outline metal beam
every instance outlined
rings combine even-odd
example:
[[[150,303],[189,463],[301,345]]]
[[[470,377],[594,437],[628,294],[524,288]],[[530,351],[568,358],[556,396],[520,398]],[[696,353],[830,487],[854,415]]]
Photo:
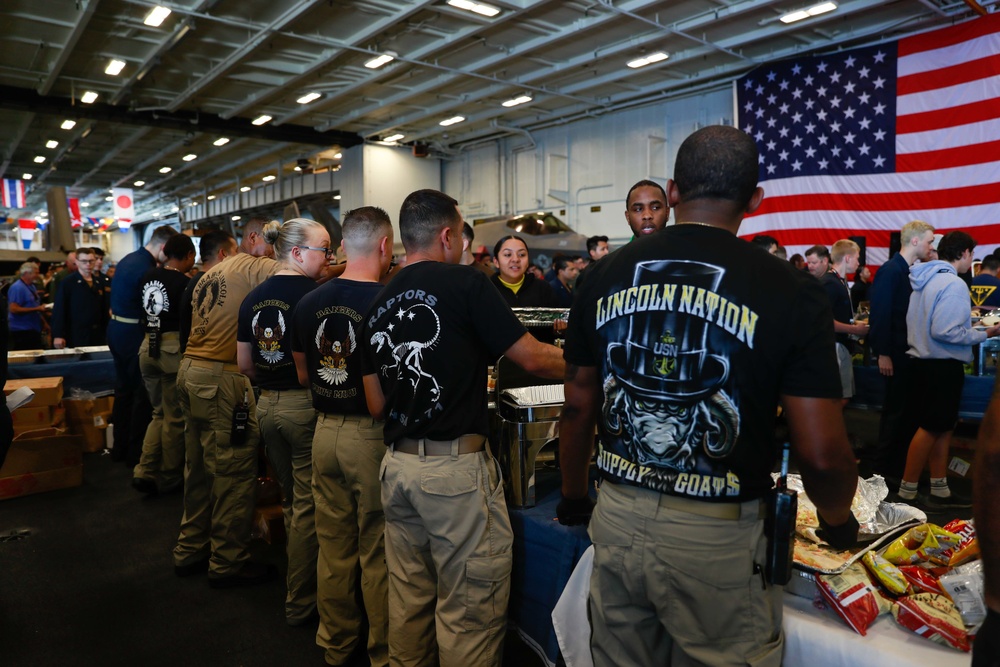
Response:
[[[116,157],[123,151],[142,138],[150,132],[152,128],[142,127],[135,131],[128,137],[124,140],[116,144],[108,150],[93,168],[74,182],[71,187],[79,187],[89,178],[99,171],[103,166]]]
[[[27,113],[12,138],[10,143],[5,151],[3,161],[0,165],[0,176],[6,175],[7,170],[16,151],[19,145],[33,121],[35,117],[35,113]]]
[[[97,7],[98,0],[78,0],[78,5],[82,3],[82,10],[73,29],[62,48],[55,62],[51,65],[47,78],[37,89],[41,95],[48,95],[59,76],[63,67],[70,57],[78,41],[84,32]]]
[[[214,81],[237,64],[259,46],[275,32],[280,32],[286,25],[290,24],[315,5],[320,4],[323,0],[300,0],[284,12],[275,20],[260,30],[227,58],[207,72],[198,76],[197,81],[191,85],[170,103],[167,107],[169,111],[176,111]]]

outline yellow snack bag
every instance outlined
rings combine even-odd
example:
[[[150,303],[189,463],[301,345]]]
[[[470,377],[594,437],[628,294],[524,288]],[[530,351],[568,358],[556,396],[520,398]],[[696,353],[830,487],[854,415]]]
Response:
[[[902,595],[908,593],[910,588],[906,579],[898,568],[874,551],[868,551],[863,557],[863,563],[874,578],[888,591],[894,595]]]

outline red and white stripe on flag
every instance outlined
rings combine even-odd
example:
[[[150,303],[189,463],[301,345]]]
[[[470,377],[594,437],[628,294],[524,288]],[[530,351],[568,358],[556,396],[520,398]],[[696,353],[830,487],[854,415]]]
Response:
[[[1000,245],[1000,15],[994,14],[873,48],[895,59],[895,71],[888,76],[877,75],[882,87],[872,95],[858,94],[876,76],[861,57],[874,49],[839,52],[830,56],[799,59],[784,78],[780,75],[768,82],[768,64],[758,68],[736,83],[738,90],[746,78],[753,78],[753,93],[759,92],[752,114],[739,107],[739,126],[755,136],[761,155],[761,184],[766,194],[759,211],[745,220],[739,234],[745,238],[764,233],[774,236],[792,255],[818,243],[826,245],[850,236],[866,236],[867,264],[876,266],[888,260],[890,235],[910,220],[924,220],[943,232],[962,228],[979,242],[975,255],[981,257]],[[820,158],[832,145],[842,160],[830,159],[826,169],[799,176],[795,170],[808,171],[810,157]],[[783,101],[811,100],[810,111],[798,120],[782,115]],[[769,161],[789,167],[783,177],[769,178],[762,165]],[[890,114],[888,132],[874,132],[881,111]],[[760,141],[770,118],[775,132],[785,131],[785,135]],[[858,172],[867,160],[884,161],[866,172]],[[754,105],[754,100],[739,92],[738,104]],[[799,143],[782,150],[782,138]],[[808,156],[794,157],[800,147]]]
[[[26,208],[26,194],[23,180],[13,179],[2,179],[2,204],[5,208],[14,209]]]
[[[112,193],[114,208],[114,214],[118,221],[119,227],[124,230],[128,228],[132,222],[135,216],[133,196],[133,190],[130,188],[113,188]]]
[[[77,198],[68,198],[67,201],[70,215],[71,225],[74,228],[82,226],[83,219],[81,213],[79,199]]]

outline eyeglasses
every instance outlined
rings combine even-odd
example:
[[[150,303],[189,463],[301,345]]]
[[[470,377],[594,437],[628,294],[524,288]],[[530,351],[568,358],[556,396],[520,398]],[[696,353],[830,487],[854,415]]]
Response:
[[[296,246],[301,249],[320,251],[323,252],[328,259],[335,254],[335,250],[331,248],[322,247],[300,246]]]

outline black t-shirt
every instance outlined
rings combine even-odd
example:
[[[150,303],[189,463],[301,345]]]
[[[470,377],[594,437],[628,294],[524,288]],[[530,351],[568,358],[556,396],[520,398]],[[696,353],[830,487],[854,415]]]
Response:
[[[254,366],[257,385],[263,389],[276,390],[301,389],[292,355],[292,311],[302,298],[317,287],[315,280],[301,275],[274,275],[250,291],[240,307],[237,331],[237,342],[251,343],[251,356]]]
[[[362,320],[374,299],[383,288],[380,283],[355,281],[338,278],[324,284],[302,298],[293,314],[293,331],[292,348],[295,353],[304,353],[309,374],[313,405],[318,411],[329,414],[368,414],[362,380],[361,353],[355,354],[362,334]]]
[[[161,332],[179,332],[182,296],[189,281],[188,277],[179,271],[159,266],[147,272],[142,278],[140,290],[142,308],[145,314],[145,327],[147,331],[157,329]]]
[[[597,367],[605,401],[598,421],[601,438],[598,466],[604,478],[669,494],[725,503],[762,497],[772,485],[770,473],[778,455],[773,436],[779,395],[838,398],[842,391],[834,351],[830,307],[817,280],[721,229],[695,225],[674,225],[655,235],[640,238],[598,262],[578,290],[569,320],[564,355],[568,364]]]
[[[821,281],[830,303],[834,320],[847,324],[852,322],[854,315],[850,292],[846,282],[835,272],[830,271],[825,274]],[[843,333],[835,333],[836,341],[846,346],[850,344],[849,334]]]
[[[467,266],[424,261],[404,267],[376,298],[365,319],[361,343],[364,374],[377,374],[386,399],[385,443],[390,444],[402,437],[449,440],[468,434],[488,434],[486,368],[527,332],[484,274]]]

